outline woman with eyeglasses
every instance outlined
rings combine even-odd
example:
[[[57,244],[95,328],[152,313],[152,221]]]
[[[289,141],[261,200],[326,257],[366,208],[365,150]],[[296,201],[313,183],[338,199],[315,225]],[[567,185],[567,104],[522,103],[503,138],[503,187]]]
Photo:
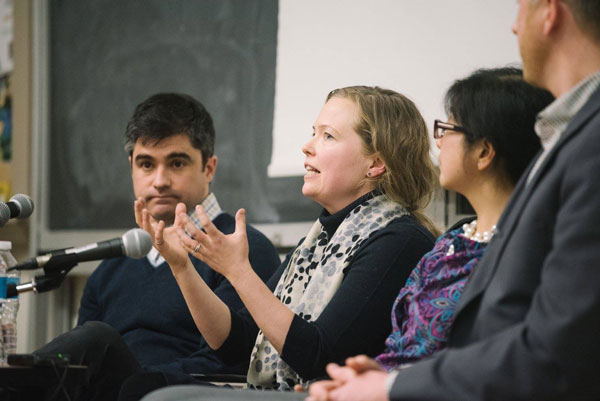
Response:
[[[434,121],[434,137],[439,150],[440,186],[464,195],[476,212],[476,219],[448,231],[437,240],[433,250],[424,256],[409,278],[394,304],[392,316],[393,331],[386,341],[386,351],[376,359],[388,370],[422,359],[443,348],[454,317],[454,310],[470,275],[496,231],[496,225],[519,179],[541,146],[533,128],[536,115],[554,99],[548,91],[531,86],[523,80],[521,70],[512,67],[477,71],[465,79],[456,81],[448,90],[445,99],[445,106],[448,122]]]
[[[440,186],[464,195],[477,213],[476,219],[448,231],[437,239],[433,249],[420,260],[396,299],[392,311],[392,332],[385,341],[386,350],[374,360],[363,355],[347,359],[347,369],[331,364],[327,370],[332,377],[370,369],[389,370],[407,367],[413,362],[423,359],[444,348],[449,331],[454,319],[454,311],[470,275],[483,255],[488,243],[494,236],[496,224],[511,195],[516,183],[540,148],[539,140],[534,131],[535,116],[554,99],[549,92],[531,86],[523,80],[521,70],[515,68],[480,69],[466,78],[456,81],[449,89],[445,97],[445,107],[448,118],[447,122],[436,120],[434,126],[434,137],[439,151]],[[324,400],[337,390],[336,381],[322,381],[311,386],[310,391],[312,400]]]

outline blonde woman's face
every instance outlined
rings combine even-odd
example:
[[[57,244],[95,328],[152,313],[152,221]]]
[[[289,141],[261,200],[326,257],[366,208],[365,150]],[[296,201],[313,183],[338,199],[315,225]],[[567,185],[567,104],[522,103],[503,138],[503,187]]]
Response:
[[[342,209],[356,199],[372,190],[373,186],[367,179],[367,173],[374,161],[374,157],[364,156],[363,151],[363,142],[354,128],[359,115],[358,106],[351,100],[340,97],[332,97],[323,107],[314,124],[312,138],[303,146],[302,150],[305,155],[305,164],[306,173],[304,177],[303,194],[320,204],[332,214]]]

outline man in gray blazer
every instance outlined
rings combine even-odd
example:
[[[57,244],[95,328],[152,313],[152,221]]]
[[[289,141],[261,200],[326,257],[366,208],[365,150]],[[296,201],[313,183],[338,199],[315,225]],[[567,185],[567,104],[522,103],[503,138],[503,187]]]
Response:
[[[312,385],[311,399],[355,400],[600,400],[600,0],[519,0],[519,10],[513,29],[518,38],[526,80],[551,91],[558,99],[538,116],[536,128],[544,149],[521,179],[512,198],[498,224],[498,229],[461,299],[447,349],[432,358],[392,373],[367,369],[370,365],[366,358],[350,361],[350,367],[330,366],[329,373],[337,381]]]

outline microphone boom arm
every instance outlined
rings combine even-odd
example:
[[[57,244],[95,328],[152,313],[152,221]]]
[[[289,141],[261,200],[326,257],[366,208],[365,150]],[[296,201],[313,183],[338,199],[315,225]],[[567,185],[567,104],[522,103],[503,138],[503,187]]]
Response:
[[[18,295],[19,293],[31,291],[38,293],[46,292],[60,287],[69,271],[73,269],[78,263],[77,261],[66,262],[62,260],[60,270],[54,269],[50,269],[43,275],[38,275],[33,278],[31,282],[22,284],[8,283],[6,289],[7,297],[13,297]]]
[[[60,255],[56,257],[51,258],[43,267],[44,273],[49,276],[56,274],[64,273],[65,275],[79,263],[79,261],[76,254],[70,253],[72,254],[66,254]]]

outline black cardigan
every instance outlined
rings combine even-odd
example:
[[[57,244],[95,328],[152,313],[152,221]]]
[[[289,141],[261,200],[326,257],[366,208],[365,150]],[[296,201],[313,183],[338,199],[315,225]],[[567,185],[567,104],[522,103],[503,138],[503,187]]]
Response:
[[[407,278],[422,256],[432,248],[435,239],[414,217],[404,216],[392,221],[384,228],[371,235],[358,249],[348,267],[340,287],[316,321],[309,322],[296,315],[293,319],[285,341],[281,357],[290,367],[306,380],[324,376],[326,363],[333,362],[342,363],[348,357],[358,354],[377,355],[384,349],[384,341],[391,331],[391,307],[399,291],[404,285]],[[232,364],[249,359],[259,329],[248,311],[243,307],[239,312],[230,309],[232,322],[230,334],[222,346],[217,350],[217,354],[224,362]],[[349,212],[369,197],[368,195],[360,198],[338,213],[330,215],[324,210],[319,218],[330,238]],[[293,250],[266,284],[273,291],[289,262]]]

